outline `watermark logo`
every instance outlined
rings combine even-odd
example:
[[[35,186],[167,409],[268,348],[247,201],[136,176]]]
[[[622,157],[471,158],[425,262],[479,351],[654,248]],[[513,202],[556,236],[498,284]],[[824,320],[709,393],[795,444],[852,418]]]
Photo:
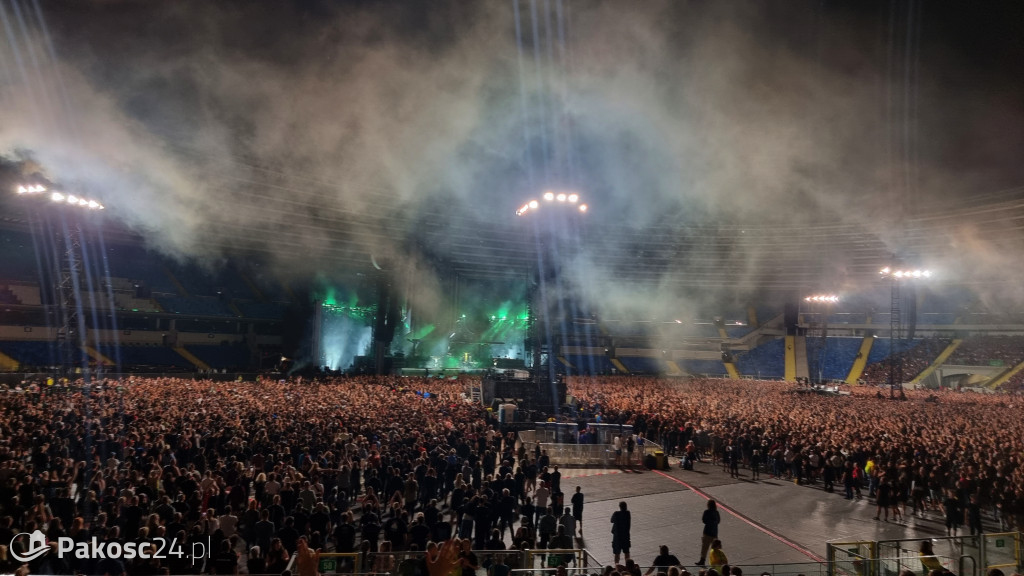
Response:
[[[209,537],[206,542],[198,541],[189,542],[191,554],[187,554],[176,538],[169,541],[161,537],[157,537],[145,542],[131,542],[101,541],[94,537],[88,541],[76,541],[69,537],[64,536],[57,539],[56,553],[60,558],[64,558],[66,553],[78,559],[116,559],[131,560],[136,558],[165,560],[171,557],[177,558],[190,557],[193,564],[200,562],[211,552],[211,542]],[[46,542],[45,536],[39,529],[31,533],[19,533],[12,538],[9,548],[12,557],[19,562],[27,563],[41,557],[51,550],[51,546]],[[19,554],[14,544],[22,536],[29,536],[29,549]]]
[[[20,562],[26,563],[36,559],[47,553],[50,549],[45,540],[45,536],[39,529],[31,533],[20,533],[14,536],[9,549],[13,558]],[[14,540],[23,535],[29,535],[29,548],[22,555],[15,551],[15,547],[13,546]]]

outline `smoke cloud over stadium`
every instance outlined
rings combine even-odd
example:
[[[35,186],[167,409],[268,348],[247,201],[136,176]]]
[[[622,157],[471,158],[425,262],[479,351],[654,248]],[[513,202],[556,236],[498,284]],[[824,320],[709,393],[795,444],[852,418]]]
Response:
[[[370,3],[138,2],[134,1],[52,2],[1,0],[4,39],[0,44],[0,154],[10,160],[31,159],[48,179],[101,196],[114,216],[145,235],[153,247],[183,258],[206,258],[235,248],[267,252],[279,267],[310,274],[336,263],[385,258],[395,270],[417,270],[419,307],[438,310],[446,299],[426,260],[448,258],[448,244],[434,240],[466,223],[485,228],[487,223],[511,218],[523,199],[551,187],[579,189],[592,199],[588,227],[626,227],[638,238],[669,226],[719,229],[721,237],[741,237],[744,222],[796,231],[809,227],[853,227],[890,252],[945,252],[948,266],[973,262],[970,274],[985,275],[1005,267],[1004,244],[975,228],[946,227],[938,238],[906,246],[905,219],[966,194],[985,194],[1024,183],[1018,160],[1024,137],[1020,81],[1003,79],[1001,62],[981,62],[965,47],[979,40],[964,31],[981,22],[999,22],[1016,8],[994,7],[961,27],[923,3],[863,3],[857,9],[824,3],[642,3],[515,0],[497,3],[429,2],[380,6]],[[667,308],[684,311],[696,306],[655,278],[641,298],[604,273],[603,261],[650,257],[633,244],[595,234],[563,263],[590,308],[607,315],[649,316]],[[681,269],[702,258],[731,271],[736,284],[754,286],[780,257],[769,241],[722,246],[703,236],[664,256]],[[816,252],[823,279],[841,286],[856,254],[823,243]],[[998,28],[987,42],[1020,61],[1020,39],[1005,40]],[[695,255],[686,248],[699,240],[713,246]],[[986,92],[998,79],[1006,89]],[[970,81],[955,76],[970,69]]]

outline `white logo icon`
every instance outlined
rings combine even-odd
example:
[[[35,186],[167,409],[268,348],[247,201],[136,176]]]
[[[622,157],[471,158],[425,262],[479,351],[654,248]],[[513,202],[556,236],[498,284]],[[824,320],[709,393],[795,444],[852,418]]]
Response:
[[[20,533],[14,536],[12,540],[10,549],[12,557],[20,562],[29,562],[43,555],[48,552],[50,548],[46,543],[45,536],[39,529],[31,533]],[[13,544],[16,539],[23,535],[29,535],[29,549],[25,551],[24,555],[15,552]]]

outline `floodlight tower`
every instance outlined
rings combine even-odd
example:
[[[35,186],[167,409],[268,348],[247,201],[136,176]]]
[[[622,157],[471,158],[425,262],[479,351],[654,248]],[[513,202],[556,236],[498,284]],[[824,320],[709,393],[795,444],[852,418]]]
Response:
[[[839,296],[832,294],[816,294],[804,297],[804,299],[808,306],[816,315],[816,321],[810,322],[807,337],[820,339],[816,342],[815,363],[820,382],[822,374],[827,341],[828,319],[831,313],[833,305],[839,302]]]
[[[81,245],[81,228],[77,221],[68,226],[60,268],[60,275],[56,282],[55,291],[58,295],[61,315],[61,325],[58,329],[57,337],[61,370],[66,373],[71,371],[86,344],[84,326],[79,311],[78,286],[83,270],[83,257]],[[51,204],[89,211],[97,211],[106,209],[103,205],[95,200],[54,190],[48,190],[46,186],[39,184],[25,184],[17,186],[16,193],[21,197],[48,198]]]
[[[890,399],[895,398],[895,388],[899,388],[901,398],[903,394],[903,354],[902,345],[903,334],[901,284],[908,281],[917,281],[931,278],[932,274],[930,270],[916,269],[905,269],[894,266],[884,266],[880,271],[880,278],[890,280],[890,331],[889,336],[890,350],[888,384],[890,389]]]
[[[528,311],[526,352],[532,360],[534,376],[539,384],[542,377],[543,359],[546,353],[547,362],[545,383],[552,385],[552,407],[556,412],[564,397],[564,388],[558,387],[554,364],[555,346],[552,329],[553,309],[561,310],[565,291],[561,288],[560,269],[560,260],[573,251],[574,241],[579,239],[571,235],[576,219],[587,214],[589,207],[578,192],[570,191],[547,190],[538,198],[529,199],[515,212],[517,217],[529,220],[533,227],[537,249],[537,275],[528,295]]]

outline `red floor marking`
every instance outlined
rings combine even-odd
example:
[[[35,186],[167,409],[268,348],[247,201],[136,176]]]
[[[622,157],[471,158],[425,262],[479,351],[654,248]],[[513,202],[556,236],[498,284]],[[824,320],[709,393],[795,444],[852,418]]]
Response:
[[[720,501],[716,501],[719,509],[725,511],[750,526],[777,540],[782,543],[807,556],[817,562],[825,562],[825,559],[780,535],[755,522],[738,512],[733,510],[728,507],[723,505]],[[671,476],[661,471],[653,470],[656,473],[686,487],[693,492],[706,500],[712,499],[712,497],[699,489],[677,478]]]

